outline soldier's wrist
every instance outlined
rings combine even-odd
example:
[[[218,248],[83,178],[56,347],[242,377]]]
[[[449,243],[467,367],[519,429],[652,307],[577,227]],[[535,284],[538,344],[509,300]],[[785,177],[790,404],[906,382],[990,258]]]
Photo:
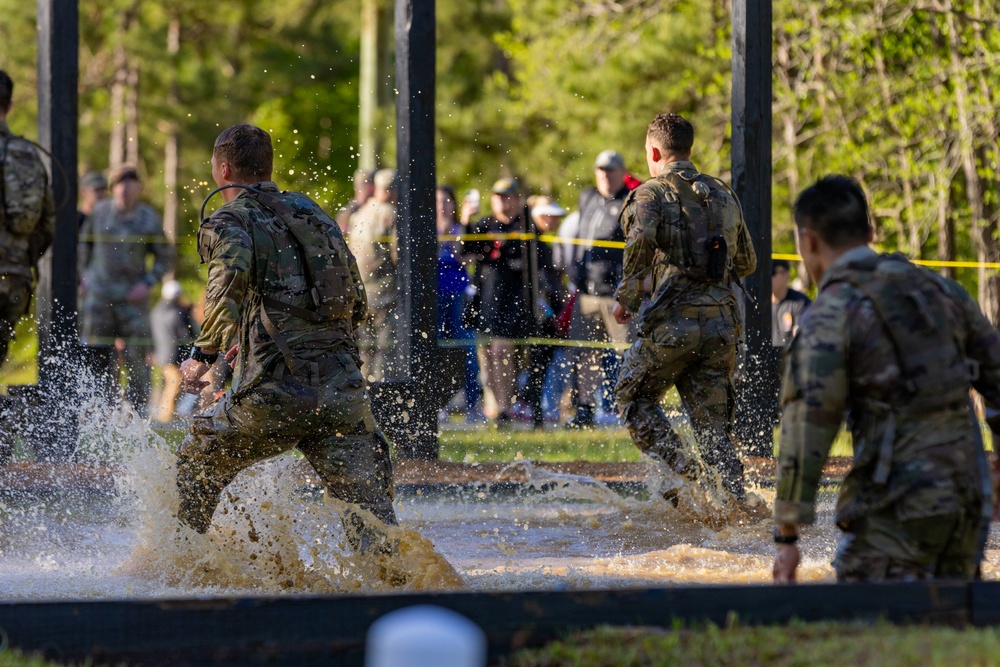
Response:
[[[200,363],[205,363],[211,365],[215,363],[219,356],[219,352],[217,351],[209,353],[202,350],[196,346],[192,346],[189,358]]]

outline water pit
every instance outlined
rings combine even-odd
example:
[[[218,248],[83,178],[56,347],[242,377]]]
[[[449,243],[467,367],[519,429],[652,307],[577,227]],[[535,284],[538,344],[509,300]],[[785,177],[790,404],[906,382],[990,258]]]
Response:
[[[774,498],[771,488],[754,488],[759,504],[749,509],[713,505],[711,498],[685,487],[677,509],[653,493],[621,495],[591,477],[557,473],[520,461],[507,470],[525,481],[502,494],[468,487],[461,494],[429,493],[426,486],[402,485],[395,503],[402,527],[391,535],[399,546],[397,557],[357,556],[347,547],[338,514],[343,507],[315,485],[304,462],[287,454],[246,470],[227,491],[209,533],[203,536],[178,526],[175,520],[174,458],[167,443],[143,421],[128,412],[106,410],[83,431],[82,468],[16,464],[8,468],[0,504],[0,570],[4,583],[0,600],[161,598],[431,590],[479,591],[596,589],[769,582],[773,551],[769,507]],[[800,581],[833,581],[832,560],[838,536],[831,519],[833,492],[824,493],[818,526],[805,530]],[[985,569],[986,579],[997,579],[998,539],[992,534]],[[650,464],[644,482],[652,490],[660,476]],[[75,476],[52,477],[55,470],[74,471]]]

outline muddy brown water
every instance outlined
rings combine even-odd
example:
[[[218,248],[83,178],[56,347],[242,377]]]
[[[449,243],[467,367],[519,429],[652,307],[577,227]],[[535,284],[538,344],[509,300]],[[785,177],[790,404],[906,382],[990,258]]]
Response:
[[[73,477],[50,476],[41,494],[23,490],[40,484],[17,477],[39,469],[24,465],[11,467],[0,503],[0,599],[154,598],[199,595],[255,595],[410,590],[511,590],[603,588],[769,582],[773,551],[769,514],[774,490],[754,487],[750,506],[733,504],[705,489],[683,487],[678,508],[659,498],[656,490],[662,476],[652,463],[624,467],[630,480],[644,482],[654,493],[619,495],[582,467],[543,467],[522,461],[489,471],[496,479],[517,480],[516,490],[493,494],[475,489],[457,494],[403,493],[395,501],[401,525],[390,534],[397,556],[357,556],[347,546],[340,523],[341,504],[325,496],[301,461],[291,456],[278,457],[245,471],[228,490],[206,536],[178,526],[173,516],[177,501],[172,453],[160,437],[141,421],[118,413],[87,432],[90,462],[117,460],[114,467],[77,469]],[[830,581],[838,534],[832,524],[833,489],[822,493],[818,524],[804,530],[801,581]],[[992,535],[985,568],[987,578],[999,578],[1000,542]]]

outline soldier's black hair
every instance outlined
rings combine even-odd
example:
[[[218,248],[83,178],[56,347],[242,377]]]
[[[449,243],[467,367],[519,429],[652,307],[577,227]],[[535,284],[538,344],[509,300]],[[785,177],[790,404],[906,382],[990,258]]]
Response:
[[[5,113],[9,110],[11,106],[14,84],[11,78],[4,70],[0,70],[0,110]]]
[[[269,134],[261,128],[247,124],[239,124],[224,130],[216,140],[213,152],[217,162],[227,162],[233,170],[235,179],[249,184],[271,180],[273,168],[273,148]]]
[[[859,243],[867,243],[870,229],[869,211],[865,194],[860,185],[852,178],[842,175],[828,175],[802,191],[796,200],[792,211],[797,227],[811,229],[827,244],[833,248],[837,248]]]
[[[651,138],[659,148],[676,153],[691,153],[694,141],[694,128],[690,122],[678,114],[672,113],[661,113],[648,125],[647,136]]]

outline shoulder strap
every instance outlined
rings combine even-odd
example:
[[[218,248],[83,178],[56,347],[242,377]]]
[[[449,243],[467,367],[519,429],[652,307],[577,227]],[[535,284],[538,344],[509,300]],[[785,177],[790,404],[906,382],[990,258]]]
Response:
[[[289,224],[289,221],[295,218],[295,211],[279,198],[265,192],[257,190],[249,190],[248,195],[263,206],[269,209],[280,219],[285,223],[285,227],[293,238],[298,248],[303,267],[310,289],[310,293],[317,310],[312,311],[279,301],[270,297],[262,297],[273,303],[275,307],[301,318],[311,321],[322,321],[319,311],[319,298],[316,292],[316,281],[308,259],[305,241],[299,236],[294,224]]]

